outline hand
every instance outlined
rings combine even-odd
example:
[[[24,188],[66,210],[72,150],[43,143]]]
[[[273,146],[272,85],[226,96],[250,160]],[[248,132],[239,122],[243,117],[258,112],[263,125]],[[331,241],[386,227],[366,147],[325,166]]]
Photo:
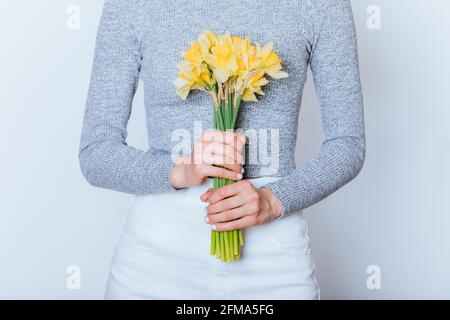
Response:
[[[245,144],[245,136],[231,132],[215,131],[206,131],[194,145],[191,155],[182,158],[171,168],[170,179],[171,183],[174,188],[185,188],[202,184],[207,177],[217,177],[224,178],[236,181],[242,179],[244,158],[241,152]]]
[[[214,191],[214,189],[209,189],[202,195],[200,199],[205,202],[209,202],[207,209],[207,215],[205,218],[206,223],[210,224],[212,229],[218,231],[226,231],[240,229],[252,226],[263,224],[282,215],[282,208],[280,203],[271,190],[264,188],[256,188],[252,183],[247,180],[243,180],[238,182],[222,187]]]

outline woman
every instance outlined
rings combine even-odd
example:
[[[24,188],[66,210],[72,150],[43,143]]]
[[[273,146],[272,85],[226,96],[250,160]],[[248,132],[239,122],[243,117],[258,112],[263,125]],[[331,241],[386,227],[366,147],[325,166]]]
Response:
[[[349,1],[315,0],[283,1],[260,1],[256,7],[251,1],[184,1],[106,0],[99,28],[91,81],[85,114],[79,155],[82,172],[92,185],[133,194],[126,222],[112,262],[106,297],[111,299],[132,298],[165,299],[318,299],[319,291],[314,275],[314,263],[310,253],[307,226],[302,217],[302,210],[318,202],[354,178],[362,167],[365,155],[363,105],[359,74],[355,29]],[[251,131],[271,137],[269,145],[273,162],[268,164],[261,160],[261,150],[257,150],[257,161],[244,161],[238,155],[249,147],[242,135],[207,131],[194,138],[195,145],[174,162],[171,157],[178,130],[193,134],[195,121],[201,121],[204,128],[212,128],[212,104],[207,94],[194,93],[185,102],[179,99],[172,84],[180,54],[205,28],[221,35],[227,31],[240,36],[250,35],[252,40],[261,43],[273,41],[290,77],[270,83],[258,104],[247,103],[241,109],[237,125],[244,132]],[[319,153],[302,168],[295,168],[294,154],[301,97],[309,65],[320,102],[325,139]],[[129,146],[125,142],[132,102],[139,79],[144,83],[149,147],[147,153]],[[220,231],[244,228],[245,242],[241,259],[231,263],[224,263],[209,255],[209,242],[211,229]],[[238,181],[215,192],[210,189],[213,175]],[[204,149],[214,150],[213,155],[204,153]]]

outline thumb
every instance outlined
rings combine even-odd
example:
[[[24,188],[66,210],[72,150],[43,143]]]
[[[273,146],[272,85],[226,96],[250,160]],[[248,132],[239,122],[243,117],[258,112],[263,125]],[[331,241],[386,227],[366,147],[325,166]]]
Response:
[[[214,189],[213,188],[209,188],[207,191],[200,196],[201,201],[206,202],[207,202],[209,198],[212,194],[214,191]]]

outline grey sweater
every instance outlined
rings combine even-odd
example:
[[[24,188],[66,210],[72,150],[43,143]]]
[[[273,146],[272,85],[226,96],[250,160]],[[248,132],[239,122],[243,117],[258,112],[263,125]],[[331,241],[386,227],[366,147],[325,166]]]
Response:
[[[258,145],[257,150],[248,148],[245,178],[267,175],[283,177],[266,185],[280,201],[285,215],[312,205],[329,195],[354,178],[362,167],[365,156],[365,144],[362,91],[360,83],[355,29],[350,0],[262,0],[257,2],[246,0],[212,1],[196,0],[106,0],[98,32],[92,73],[84,117],[79,154],[82,173],[92,185],[133,194],[143,194],[163,192],[179,192],[170,185],[169,173],[173,163],[172,150],[178,142],[176,132],[191,133],[192,143],[196,138],[193,124],[200,120],[204,130],[212,127],[212,102],[207,94],[200,92],[191,94],[186,101],[179,99],[172,82],[177,75],[176,65],[181,59],[181,54],[204,28],[219,34],[228,31],[232,34],[244,36],[248,34],[252,40],[261,43],[274,42],[277,52],[283,61],[283,67],[289,74],[288,78],[274,81],[267,85],[259,103],[245,103],[241,109],[236,126],[245,132],[256,133],[261,142],[268,135],[267,145]],[[319,153],[301,168],[296,168],[294,157],[302,92],[306,79],[308,66],[310,66],[320,104],[325,139]],[[143,81],[149,148],[146,152],[126,144],[128,122],[136,88],[139,80]],[[267,164],[263,152],[267,147],[267,156],[275,156],[271,164]]]

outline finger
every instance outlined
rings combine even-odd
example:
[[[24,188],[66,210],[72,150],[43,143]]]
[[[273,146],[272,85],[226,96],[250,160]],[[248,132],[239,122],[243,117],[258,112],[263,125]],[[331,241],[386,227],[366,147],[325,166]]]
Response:
[[[235,181],[237,181],[241,180],[243,176],[242,173],[229,170],[225,168],[211,165],[199,165],[197,171],[197,172],[202,178],[211,177],[216,177],[223,178]]]
[[[200,196],[201,201],[206,202],[211,195],[214,191],[214,188],[209,188],[207,191]]]
[[[257,225],[258,221],[255,214],[250,216],[245,216],[236,220],[228,222],[213,224],[211,226],[212,229],[218,231],[228,231],[241,229]]]
[[[210,224],[215,224],[233,221],[245,216],[252,215],[256,213],[252,210],[252,206],[249,204],[244,204],[243,206],[220,212],[221,213],[207,215],[205,218],[205,221]]]
[[[242,165],[224,155],[218,155],[212,154],[214,155],[207,155],[203,156],[202,163],[213,165],[225,166],[234,169],[234,171],[239,172],[241,171],[241,167]]]
[[[233,155],[238,153],[238,151],[231,146],[229,145],[217,142],[206,142],[204,143],[203,144],[203,152],[206,154],[214,154],[229,155],[231,158]]]
[[[241,181],[228,185],[224,186],[216,190],[211,196],[208,200],[210,204],[214,204],[228,197],[234,196],[235,195],[241,192],[245,189],[248,182],[243,183],[241,183],[245,181]]]
[[[200,152],[195,152],[191,154],[190,162],[184,162],[187,164],[203,165],[201,164],[214,165],[219,165],[238,173],[243,173],[244,169],[242,168],[242,164],[237,163],[231,159],[227,159],[222,155],[216,155],[206,154],[205,156]]]
[[[239,194],[238,195],[230,197],[229,197],[218,202],[213,204],[211,204],[206,208],[209,216],[210,215],[217,214],[224,211],[239,207],[245,205],[248,201],[243,195]]]
[[[240,143],[242,143],[244,146],[246,142],[246,139],[245,134],[239,132],[235,132],[236,136]]]
[[[234,164],[238,163],[240,164],[244,163],[244,156],[238,151],[229,145],[224,144],[215,142],[213,143],[207,143],[203,144],[202,151],[202,155],[206,158],[210,156],[217,155],[222,155],[227,160],[222,163],[230,164]]]
[[[219,162],[222,163],[231,164],[244,163],[245,160],[243,155],[232,147],[231,146],[216,142],[196,142],[193,147],[193,151],[189,160],[194,164],[200,164],[206,161],[204,160],[212,157],[210,156],[218,155],[223,156],[223,160]]]
[[[220,166],[222,166],[227,169],[233,171],[237,173],[244,173],[244,169],[241,164],[224,164]]]
[[[238,137],[239,135],[232,131],[224,131],[212,130],[208,130],[203,132],[201,139],[202,141],[209,142],[215,141],[216,142],[226,143],[235,139],[239,140],[241,143],[242,141],[240,137]]]
[[[229,145],[240,152],[243,148],[245,144],[245,137],[241,134],[237,134],[231,131],[214,131],[208,130],[210,131],[206,131],[202,134],[201,141],[206,142],[217,142]]]

